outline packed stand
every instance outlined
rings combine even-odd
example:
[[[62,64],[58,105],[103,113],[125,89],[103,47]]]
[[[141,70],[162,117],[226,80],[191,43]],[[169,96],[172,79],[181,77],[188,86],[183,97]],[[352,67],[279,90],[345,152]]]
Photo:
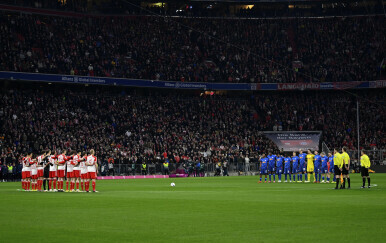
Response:
[[[9,15],[3,14],[0,18],[0,33],[4,38],[0,38],[0,65],[2,71],[9,71],[127,78],[191,82],[271,83],[357,81],[377,80],[381,72],[380,65],[385,55],[386,41],[385,16],[317,19],[263,19],[257,20],[235,19],[210,19],[146,17],[117,17],[71,18],[30,15]]]
[[[259,154],[270,151],[277,152],[277,147],[263,135],[261,131],[304,131],[323,130],[323,140],[330,148],[346,146],[350,149],[356,149],[356,102],[346,94],[338,93],[319,93],[315,92],[279,94],[240,94],[236,96],[200,96],[196,93],[184,93],[178,94],[173,92],[149,90],[145,92],[139,90],[119,91],[105,91],[101,88],[82,87],[72,89],[62,88],[53,89],[45,88],[10,88],[2,90],[0,104],[0,126],[3,133],[0,142],[2,164],[16,163],[27,152],[39,153],[47,149],[56,150],[70,149],[74,151],[85,151],[91,148],[95,149],[99,162],[114,158],[116,163],[134,164],[149,163],[162,163],[167,157],[172,163],[190,159],[204,163],[213,163],[226,160],[232,163],[247,155],[257,160]],[[373,101],[361,103],[361,147],[368,149],[372,148],[385,149],[385,109],[381,109],[386,95],[379,91],[372,91],[361,96]]]

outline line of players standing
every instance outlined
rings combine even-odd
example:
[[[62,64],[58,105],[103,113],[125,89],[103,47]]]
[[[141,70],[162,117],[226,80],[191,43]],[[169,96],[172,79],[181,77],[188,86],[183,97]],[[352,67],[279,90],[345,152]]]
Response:
[[[272,180],[273,175],[273,182],[276,182],[275,177],[277,173],[278,178],[278,182],[281,182],[282,174],[285,174],[285,182],[288,182],[287,178],[289,178],[289,182],[303,182],[303,174],[304,176],[304,182],[310,182],[310,178],[313,173],[314,177],[314,183],[332,183],[336,181],[336,177],[334,175],[334,156],[329,152],[327,157],[323,151],[319,156],[318,150],[313,153],[309,150],[305,153],[300,149],[298,155],[294,151],[292,157],[285,157],[281,154],[275,155],[271,153],[266,157],[264,153],[260,158],[260,179],[259,183],[262,183],[262,176],[265,175],[265,182],[267,182],[267,175],[269,175],[269,184]],[[331,176],[332,173],[332,179],[330,182]]]
[[[267,175],[269,174],[269,181],[270,183],[273,175],[273,182],[275,182],[275,175],[278,174],[278,182],[281,182],[281,177],[283,173],[285,176],[285,182],[287,182],[287,176],[289,176],[289,182],[303,182],[303,173],[305,176],[305,182],[309,182],[312,174],[314,177],[314,183],[336,183],[335,189],[338,189],[339,183],[341,181],[341,185],[340,189],[345,189],[347,179],[348,187],[349,190],[351,185],[349,173],[350,165],[350,158],[347,152],[347,148],[343,147],[340,153],[338,148],[334,148],[334,156],[329,151],[328,156],[323,152],[319,155],[318,151],[311,152],[311,150],[308,150],[306,155],[301,149],[298,156],[294,151],[292,157],[285,157],[280,154],[275,156],[271,153],[266,157],[264,153],[260,158],[260,178],[259,183],[262,183],[262,176],[265,175],[265,182],[267,182]],[[362,180],[363,184],[361,188],[365,188],[366,178],[368,183],[368,188],[370,188],[370,182],[369,169],[371,165],[369,158],[362,149],[360,160]],[[332,175],[332,180],[330,181]]]
[[[75,191],[80,192],[79,187],[79,183],[81,186],[81,190],[84,191],[89,192],[89,186],[91,181],[93,192],[95,192],[97,173],[97,158],[94,156],[95,152],[92,148],[88,153],[83,154],[80,152],[67,156],[65,150],[60,154],[56,152],[51,155],[51,151],[47,151],[33,158],[33,154],[28,154],[22,158],[23,169],[22,170],[22,188],[26,191],[43,191],[41,186],[44,186],[44,191],[63,192],[64,179],[66,178],[66,192],[73,192]]]

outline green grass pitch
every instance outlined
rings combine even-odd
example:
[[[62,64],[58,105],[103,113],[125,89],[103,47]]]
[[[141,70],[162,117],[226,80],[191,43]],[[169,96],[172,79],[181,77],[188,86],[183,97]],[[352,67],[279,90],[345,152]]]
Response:
[[[317,184],[285,183],[257,184],[258,178],[250,176],[206,178],[152,179],[97,181],[97,189],[101,193],[46,193],[17,191],[20,187],[20,183],[0,183],[0,241],[5,243],[16,242],[133,242],[310,242],[384,242],[386,235],[386,174],[371,174],[372,184],[378,185],[370,189],[359,189],[362,179],[356,174],[352,176],[352,190],[332,190],[334,184]],[[171,187],[170,182],[175,182],[177,187]]]

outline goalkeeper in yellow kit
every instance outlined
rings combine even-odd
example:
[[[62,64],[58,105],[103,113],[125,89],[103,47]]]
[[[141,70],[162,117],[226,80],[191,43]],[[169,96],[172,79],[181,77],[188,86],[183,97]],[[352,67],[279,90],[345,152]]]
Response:
[[[306,157],[307,163],[307,172],[308,180],[304,182],[306,182],[306,183],[310,182],[311,174],[313,175],[314,171],[314,153],[313,155],[310,149],[308,149]],[[314,176],[314,181],[316,181],[315,174]]]

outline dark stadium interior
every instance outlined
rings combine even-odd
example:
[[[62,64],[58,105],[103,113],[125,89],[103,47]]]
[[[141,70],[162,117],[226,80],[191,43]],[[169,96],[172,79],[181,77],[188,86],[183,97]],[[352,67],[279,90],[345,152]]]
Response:
[[[252,243],[307,242],[385,242],[386,226],[386,0],[0,0],[0,208],[0,243],[41,242],[97,243],[116,242]]]
[[[37,1],[7,0],[0,3],[0,71],[156,80],[183,82],[229,83],[298,83],[347,82],[384,80],[385,74],[386,29],[383,1],[312,1],[261,3],[241,1],[168,1],[161,3],[154,1]],[[262,135],[261,131],[323,131],[323,141],[330,148],[344,145],[353,150],[357,149],[356,102],[360,100],[360,142],[362,149],[385,150],[385,89],[330,91],[232,91],[190,90],[61,84],[33,83],[5,79],[1,83],[0,118],[1,135],[0,146],[2,162],[14,161],[27,152],[37,153],[47,148],[81,150],[95,148],[102,162],[113,155],[119,163],[137,163],[154,161],[158,154],[168,151],[172,161],[175,155],[185,155],[209,163],[221,158],[231,159],[234,154],[249,154],[256,157],[262,152],[277,151],[276,146]],[[210,150],[217,151],[204,159],[202,152]]]
[[[71,243],[128,242],[240,243],[273,242],[385,242],[386,226],[386,0],[0,0],[0,207],[0,243],[67,242]]]

